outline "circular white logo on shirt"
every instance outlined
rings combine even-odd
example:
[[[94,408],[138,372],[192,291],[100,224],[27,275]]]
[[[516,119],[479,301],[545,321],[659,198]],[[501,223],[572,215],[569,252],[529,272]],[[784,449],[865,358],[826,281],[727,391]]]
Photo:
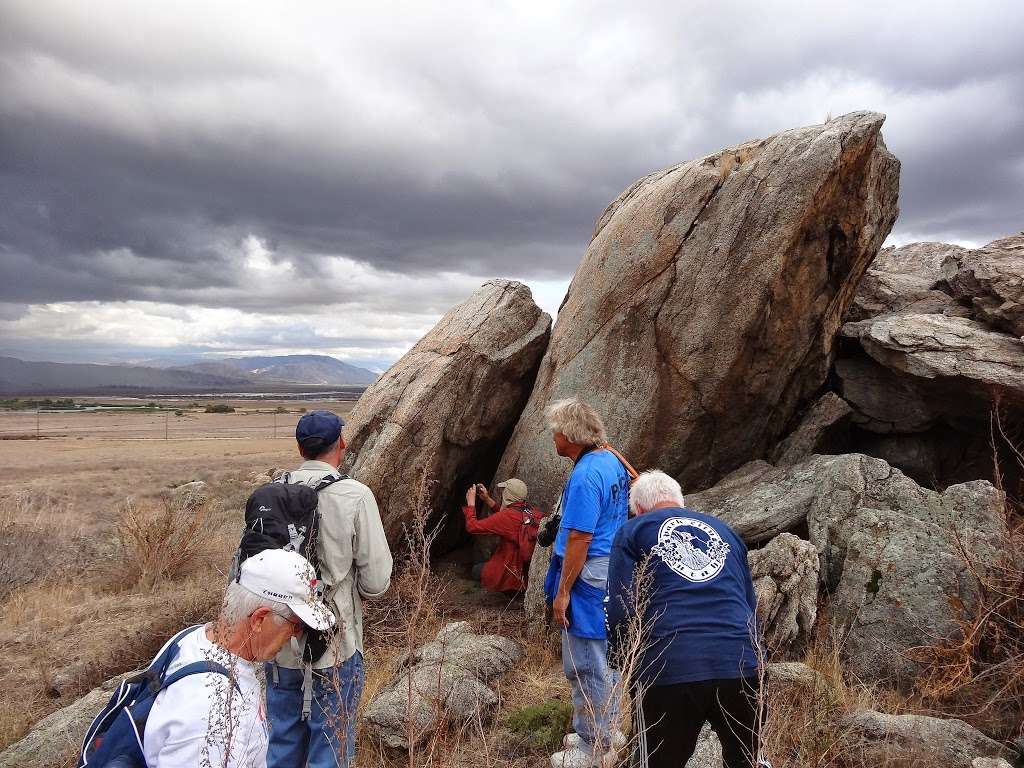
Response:
[[[679,575],[692,582],[702,582],[710,580],[719,574],[726,562],[730,547],[710,525],[692,518],[672,517],[663,522],[658,533],[658,544],[652,548],[652,553],[661,558],[666,565]]]

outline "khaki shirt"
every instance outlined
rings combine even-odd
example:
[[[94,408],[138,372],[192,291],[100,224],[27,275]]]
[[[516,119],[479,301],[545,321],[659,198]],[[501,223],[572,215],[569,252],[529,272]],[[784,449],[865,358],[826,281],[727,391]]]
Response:
[[[390,585],[393,561],[375,498],[368,487],[353,479],[345,479],[334,483],[319,493],[319,529],[317,546],[321,577],[326,589],[325,596],[338,620],[338,639],[313,666],[320,669],[342,663],[358,651],[363,652],[362,629],[362,599],[378,597],[386,592]],[[289,475],[290,482],[314,483],[337,469],[324,462],[307,461]],[[293,642],[285,645],[275,661],[282,666],[295,669],[301,668],[301,659]]]

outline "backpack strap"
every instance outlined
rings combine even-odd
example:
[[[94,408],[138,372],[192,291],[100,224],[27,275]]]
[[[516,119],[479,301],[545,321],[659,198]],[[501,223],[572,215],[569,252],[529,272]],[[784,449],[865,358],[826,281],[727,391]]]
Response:
[[[324,477],[314,486],[311,486],[313,490],[318,493],[333,484],[342,480],[351,479],[348,475],[338,473],[336,474],[332,473]]]
[[[207,660],[190,663],[166,677],[154,694],[158,693],[181,679],[194,674],[211,673],[221,674],[231,679],[236,690],[241,693],[237,680],[233,680],[229,670],[221,664]]]
[[[630,478],[631,485],[636,480],[639,474],[636,470],[620,452],[609,444],[605,443],[602,447],[614,455],[622,464]]]

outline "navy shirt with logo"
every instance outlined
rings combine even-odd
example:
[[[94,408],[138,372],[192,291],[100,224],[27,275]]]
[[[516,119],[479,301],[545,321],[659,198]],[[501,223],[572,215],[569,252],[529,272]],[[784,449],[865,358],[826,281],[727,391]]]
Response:
[[[636,677],[644,685],[666,685],[697,681],[745,677],[757,673],[757,658],[754,648],[756,601],[744,543],[725,523],[713,517],[681,508],[651,510],[621,526],[614,539],[610,561],[606,612],[610,655],[614,658],[623,652],[630,619],[636,615],[637,597],[634,584],[640,571],[639,583],[647,585],[643,624],[650,633],[638,661]]]

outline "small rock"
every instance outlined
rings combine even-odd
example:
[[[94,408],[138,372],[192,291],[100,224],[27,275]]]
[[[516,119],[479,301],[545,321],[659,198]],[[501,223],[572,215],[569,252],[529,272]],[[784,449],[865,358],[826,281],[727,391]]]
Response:
[[[510,669],[521,656],[521,650],[515,642],[501,636],[474,634],[467,622],[457,622],[444,627],[432,641],[414,650],[410,657],[400,660],[398,673],[370,703],[365,712],[365,721],[372,734],[388,747],[408,749],[409,723],[413,723],[413,741],[418,744],[440,725],[438,718],[440,708],[444,723],[463,724],[497,705],[498,697],[485,683]]]
[[[1005,760],[1001,758],[993,758],[977,757],[971,763],[971,768],[1013,768],[1013,766]]]

